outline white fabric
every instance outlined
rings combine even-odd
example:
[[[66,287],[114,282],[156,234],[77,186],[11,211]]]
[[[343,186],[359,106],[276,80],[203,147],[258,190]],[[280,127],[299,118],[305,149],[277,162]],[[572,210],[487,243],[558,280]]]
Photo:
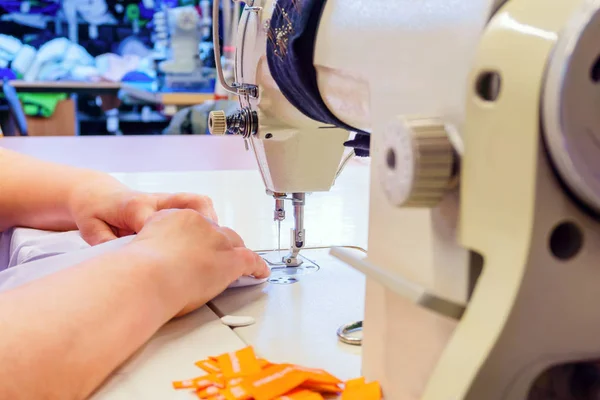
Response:
[[[106,53],[96,57],[95,61],[96,67],[99,71],[102,77],[107,80],[117,82],[121,81],[124,76],[129,72],[136,71],[142,59],[135,55],[128,55],[122,56],[112,53]]]
[[[71,267],[97,256],[117,249],[130,242],[135,236],[125,237],[93,247],[89,246],[81,237],[78,231],[59,233],[20,228],[4,232],[0,236],[0,292],[14,288],[23,284]],[[266,281],[247,277],[241,277],[228,288],[257,285]]]
[[[7,268],[11,268],[32,261],[72,252],[90,247],[82,238],[78,231],[63,232],[59,233],[53,232],[43,231],[32,229],[20,228],[14,230],[10,242],[10,256]]]
[[[65,75],[76,66],[93,66],[96,60],[80,45],[72,42],[65,38],[55,38],[43,44],[37,52],[33,62],[24,75],[23,79],[27,81],[44,80],[55,79],[61,75]]]
[[[33,47],[29,45],[23,45],[20,50],[16,55],[11,64],[11,69],[18,74],[25,75],[25,74],[34,61],[37,53],[37,50]]]
[[[22,46],[22,42],[18,39],[14,37],[8,35],[0,34],[0,49],[8,54],[12,55],[11,59],[18,53]]]

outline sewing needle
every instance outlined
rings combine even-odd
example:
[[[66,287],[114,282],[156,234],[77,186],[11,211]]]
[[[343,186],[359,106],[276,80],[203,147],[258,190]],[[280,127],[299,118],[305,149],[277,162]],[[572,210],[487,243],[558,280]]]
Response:
[[[281,250],[281,220],[278,220],[278,251],[280,254]]]

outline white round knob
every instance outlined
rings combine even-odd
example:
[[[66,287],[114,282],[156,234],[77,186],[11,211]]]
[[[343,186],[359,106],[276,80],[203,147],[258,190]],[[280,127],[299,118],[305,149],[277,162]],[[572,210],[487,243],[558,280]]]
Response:
[[[430,208],[436,207],[442,199],[449,187],[452,178],[454,165],[454,150],[443,123],[437,119],[429,118],[397,118],[388,126],[383,135],[383,153],[379,160],[379,175],[382,186],[390,202],[396,206]]]
[[[213,135],[224,135],[227,130],[227,120],[226,115],[224,111],[219,110],[217,111],[213,111],[209,113],[209,118],[208,122],[209,128],[209,132]]]

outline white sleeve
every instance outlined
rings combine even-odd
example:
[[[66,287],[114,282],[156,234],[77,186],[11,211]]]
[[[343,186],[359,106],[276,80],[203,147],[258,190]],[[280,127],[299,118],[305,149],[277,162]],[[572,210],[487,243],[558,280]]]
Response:
[[[64,232],[59,233],[20,228],[16,228],[12,232],[7,232],[0,241],[0,248],[6,240],[6,250],[7,256],[4,256],[8,268],[2,270],[0,265],[0,292],[14,288],[23,284],[71,267],[90,259],[110,251],[116,250],[133,240],[134,236],[123,237],[103,244],[91,247],[82,239],[78,231]],[[251,286],[265,282],[268,279],[256,279],[252,277],[241,277],[230,285],[229,288]],[[0,262],[2,262],[3,253],[0,253]]]
[[[92,247],[86,244],[82,245],[75,237],[75,233],[68,232],[64,233],[51,233],[48,237],[41,235],[46,238],[40,241],[42,245],[36,246],[29,242],[29,246],[10,246],[18,249],[14,255],[13,260],[24,260],[25,262],[6,269],[0,273],[0,292],[14,288],[23,284],[71,267],[112,250],[116,250],[132,240],[134,236],[125,237]],[[70,250],[65,249],[70,246]]]

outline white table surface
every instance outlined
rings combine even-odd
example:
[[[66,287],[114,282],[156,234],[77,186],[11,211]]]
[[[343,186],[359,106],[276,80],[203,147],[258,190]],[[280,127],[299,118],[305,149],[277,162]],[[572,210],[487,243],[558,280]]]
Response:
[[[281,363],[288,362],[314,368],[323,368],[344,381],[360,376],[360,347],[345,344],[338,341],[336,333],[340,326],[362,320],[364,315],[364,297],[365,281],[364,276],[330,255],[328,249],[305,249],[303,256],[320,266],[319,271],[298,277],[298,282],[289,285],[271,284],[237,290],[228,290],[210,303],[220,315],[230,315],[253,316],[257,322],[253,325],[234,329],[244,342],[253,345],[256,351],[270,361]]]
[[[203,374],[193,363],[197,360],[242,348],[248,344],[255,346],[259,354],[274,360],[325,367],[345,379],[360,374],[360,349],[338,343],[334,331],[340,323],[349,323],[362,318],[364,278],[330,256],[327,252],[307,250],[307,254],[321,264],[321,271],[306,276],[297,283],[290,285],[265,284],[260,287],[230,290],[210,304],[220,313],[253,316],[258,320],[255,325],[235,331],[221,324],[216,314],[206,306],[189,316],[167,324],[131,359],[110,378],[95,394],[94,399],[142,399],[193,398],[188,391],[174,391],[170,382]],[[221,223],[238,231],[249,247],[255,250],[269,250],[277,248],[277,230],[273,218],[273,200],[265,194],[262,181],[257,170],[121,173],[113,174],[130,187],[144,191],[177,192],[181,191],[206,194],[213,198]],[[366,248],[368,215],[368,167],[355,165],[347,167],[330,192],[313,194],[307,197],[305,220],[308,247],[352,246]],[[282,226],[282,246],[288,246],[293,213],[289,209],[287,221]]]
[[[162,327],[152,339],[118,370],[107,381],[91,398],[95,400],[124,400],[141,399],[145,400],[180,399],[191,399],[196,398],[187,390],[173,390],[172,382],[196,377],[205,374],[194,363],[207,357],[237,350],[247,346],[229,327],[222,324],[214,312],[205,306],[190,315],[177,319]]]

